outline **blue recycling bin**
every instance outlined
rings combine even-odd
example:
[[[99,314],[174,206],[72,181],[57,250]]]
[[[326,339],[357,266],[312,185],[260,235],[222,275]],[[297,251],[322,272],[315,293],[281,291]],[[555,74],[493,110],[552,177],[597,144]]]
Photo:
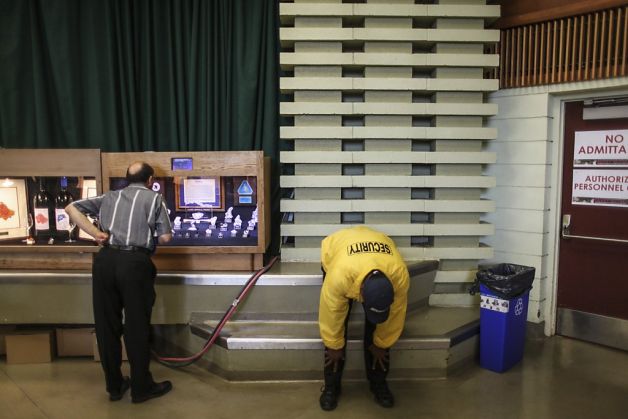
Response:
[[[504,263],[477,272],[475,284],[471,287],[470,293],[474,294],[479,291],[481,299],[480,308],[480,365],[485,368],[497,372],[504,372],[522,360],[524,350],[529,294],[535,275],[535,267]]]
[[[529,291],[512,299],[505,299],[492,293],[490,289],[480,283],[481,310],[480,315],[480,365],[484,368],[497,372],[503,372],[509,369],[521,361],[524,352]]]

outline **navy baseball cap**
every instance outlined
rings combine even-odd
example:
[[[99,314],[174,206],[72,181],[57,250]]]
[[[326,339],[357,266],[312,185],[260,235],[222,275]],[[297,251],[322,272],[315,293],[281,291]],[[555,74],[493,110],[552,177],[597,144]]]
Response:
[[[364,280],[362,286],[362,294],[364,310],[368,321],[375,324],[384,322],[388,319],[390,308],[394,299],[394,290],[390,281],[382,272],[375,270],[370,273]]]

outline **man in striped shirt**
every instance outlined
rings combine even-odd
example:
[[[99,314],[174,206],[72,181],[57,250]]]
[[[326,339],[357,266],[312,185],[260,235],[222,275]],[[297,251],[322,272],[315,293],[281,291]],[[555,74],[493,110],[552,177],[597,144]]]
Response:
[[[135,162],[129,166],[126,176],[129,185],[121,190],[108,192],[100,196],[74,202],[66,207],[66,211],[73,221],[103,246],[95,257],[93,264],[93,302],[95,325],[101,362],[105,375],[107,392],[111,401],[120,400],[130,385],[133,403],[138,403],[164,395],[173,388],[169,381],[155,383],[149,370],[150,354],[149,341],[151,312],[155,299],[154,282],[157,271],[150,256],[154,249],[155,235],[159,244],[165,244],[172,239],[170,219],[163,197],[149,188],[153,181],[154,168],[143,162]],[[131,371],[131,378],[123,377],[121,371],[121,345],[120,338],[123,333]],[[90,222],[86,215],[98,217],[101,231]],[[121,318],[124,309],[124,326]]]

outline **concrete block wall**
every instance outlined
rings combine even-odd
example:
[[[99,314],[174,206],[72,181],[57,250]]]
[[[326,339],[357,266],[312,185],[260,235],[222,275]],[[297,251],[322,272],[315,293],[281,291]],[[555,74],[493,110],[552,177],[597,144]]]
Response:
[[[494,234],[493,224],[481,221],[483,214],[494,211],[494,202],[481,196],[496,184],[494,176],[484,174],[484,166],[495,161],[495,152],[486,151],[486,143],[497,136],[496,128],[486,126],[485,119],[497,113],[497,106],[486,101],[486,94],[498,89],[498,80],[484,79],[485,70],[497,66],[498,56],[484,53],[485,45],[499,41],[499,31],[486,29],[487,22],[499,17],[499,7],[485,4],[484,0],[438,0],[416,4],[414,0],[370,0],[351,3],[340,0],[297,0],[280,3],[281,78],[280,85],[284,98],[280,105],[280,113],[288,122],[280,128],[281,139],[289,150],[281,153],[282,173],[282,261],[320,261],[320,241],[330,233],[353,224],[367,224],[392,236],[405,259],[409,261],[431,258],[442,260],[432,304],[459,305],[473,302],[463,289],[473,278],[479,260],[493,258],[493,250],[479,239]]]
[[[488,264],[506,262],[536,267],[535,280],[530,294],[528,310],[528,320],[534,322],[544,321],[545,284],[550,269],[548,255],[548,225],[550,206],[548,196],[551,185],[551,165],[552,139],[550,133],[550,123],[552,118],[549,107],[549,94],[545,92],[522,94],[509,89],[492,95],[489,100],[499,106],[500,114],[489,119],[488,125],[497,129],[499,133],[498,138],[489,144],[488,148],[497,154],[497,163],[490,166],[487,172],[497,179],[497,186],[485,192],[485,198],[495,201],[496,211],[482,218],[495,226],[495,235],[482,239],[495,248],[494,258],[484,261]]]

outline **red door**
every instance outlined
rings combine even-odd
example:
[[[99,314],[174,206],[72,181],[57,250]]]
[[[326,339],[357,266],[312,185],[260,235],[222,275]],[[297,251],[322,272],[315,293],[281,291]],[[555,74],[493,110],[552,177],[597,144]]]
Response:
[[[628,198],[628,161],[621,161],[627,157],[625,150],[628,146],[628,118],[583,120],[583,102],[565,103],[564,149],[563,154],[562,215],[563,227],[559,247],[557,311],[557,333],[628,350]]]

